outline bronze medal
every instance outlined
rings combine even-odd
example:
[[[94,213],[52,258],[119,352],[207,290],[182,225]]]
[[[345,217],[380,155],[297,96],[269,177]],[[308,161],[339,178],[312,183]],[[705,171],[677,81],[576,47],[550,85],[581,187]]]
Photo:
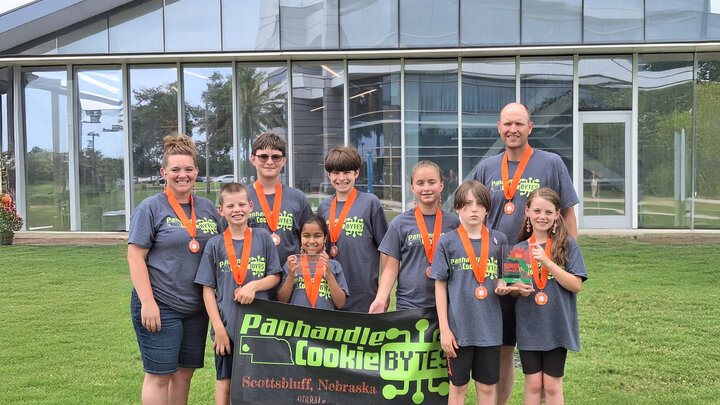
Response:
[[[513,203],[511,202],[507,202],[504,206],[504,210],[505,214],[510,215],[511,215],[514,213],[515,209],[515,207]]]
[[[548,299],[547,295],[543,292],[538,292],[535,296],[535,300],[536,304],[540,306],[544,306],[547,303]]]
[[[199,243],[196,239],[192,239],[189,243],[189,250],[193,253],[195,253],[199,252],[200,248],[200,244]]]
[[[428,266],[425,273],[428,278],[431,278],[430,274],[431,270],[431,266]]]
[[[275,245],[279,245],[281,239],[279,235],[273,232],[271,235],[272,240]]]
[[[336,245],[334,243],[331,247],[330,252],[331,257],[336,258],[338,254],[338,249]]]
[[[475,290],[475,297],[480,300],[484,300],[488,295],[487,289],[483,286],[478,286]]]

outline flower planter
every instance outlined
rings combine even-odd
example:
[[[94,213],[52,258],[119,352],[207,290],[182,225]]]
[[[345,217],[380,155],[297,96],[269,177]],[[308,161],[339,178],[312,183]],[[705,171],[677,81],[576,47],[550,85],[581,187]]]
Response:
[[[0,234],[0,245],[11,245],[13,241],[14,236],[15,235],[11,233],[7,234],[8,233],[2,233],[4,234]]]

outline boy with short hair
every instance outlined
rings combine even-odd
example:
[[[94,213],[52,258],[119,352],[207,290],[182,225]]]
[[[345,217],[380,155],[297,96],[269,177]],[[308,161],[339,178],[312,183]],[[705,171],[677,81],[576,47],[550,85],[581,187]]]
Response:
[[[299,234],[300,230],[299,225],[306,218],[311,216],[312,212],[307,197],[302,191],[286,185],[282,185],[279,181],[281,171],[286,163],[286,143],[280,136],[270,133],[263,133],[252,144],[251,162],[256,169],[257,179],[248,189],[253,208],[250,214],[249,226],[253,228],[264,228],[270,232],[277,249],[278,257],[281,265],[285,264],[289,256],[299,251],[300,247]]]
[[[354,186],[362,161],[356,148],[340,146],[329,151],[325,159],[325,168],[336,195],[326,199],[318,206],[317,213],[327,221],[330,229],[330,237],[328,241],[328,254],[340,263],[346,278],[349,294],[343,310],[367,313],[376,295],[378,287],[380,254],[378,248],[388,228],[388,223],[382,206],[379,200],[374,194],[357,191]]]
[[[205,248],[194,283],[202,285],[204,303],[212,325],[211,336],[213,340],[217,378],[215,397],[216,404],[230,404],[230,392],[237,303],[250,304],[255,298],[270,299],[268,291],[275,287],[280,281],[282,272],[275,247],[269,233],[264,229],[250,229],[247,224],[253,205],[245,187],[237,183],[229,183],[222,188],[220,192],[218,212],[226,219],[228,226],[225,232],[210,239]]]

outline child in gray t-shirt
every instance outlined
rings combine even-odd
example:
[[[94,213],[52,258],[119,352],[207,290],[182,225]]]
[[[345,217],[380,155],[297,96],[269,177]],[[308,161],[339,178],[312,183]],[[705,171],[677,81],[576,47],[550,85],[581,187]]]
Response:
[[[478,401],[485,400],[491,401],[494,397],[494,386],[499,379],[499,359],[502,342],[502,317],[498,296],[508,294],[510,290],[501,278],[500,270],[503,262],[503,247],[507,242],[506,236],[500,232],[486,228],[484,222],[490,207],[490,194],[480,182],[472,180],[462,184],[455,193],[454,206],[460,217],[461,225],[457,230],[448,233],[441,238],[433,262],[430,277],[435,279],[435,293],[442,347],[448,358],[449,377],[451,385],[448,403],[463,402],[471,374],[475,381]]]

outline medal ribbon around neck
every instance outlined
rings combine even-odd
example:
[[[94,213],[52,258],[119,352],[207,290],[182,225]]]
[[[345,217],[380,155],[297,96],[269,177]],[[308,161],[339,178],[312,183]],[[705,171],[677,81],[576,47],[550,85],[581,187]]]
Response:
[[[230,228],[228,227],[223,234],[224,242],[230,265],[234,278],[238,286],[242,286],[246,276],[252,243],[252,235],[250,227],[246,227],[244,234],[243,247],[240,266],[238,265]]]
[[[417,206],[414,211],[416,222],[420,231],[424,248],[426,253],[427,258],[430,264],[432,264],[434,255],[441,232],[442,222],[442,211],[438,205],[435,216],[435,221],[433,233],[433,241],[431,243],[426,225],[424,219],[423,214],[419,206]]]
[[[357,195],[357,190],[353,187],[341,211],[339,218],[335,220],[337,198],[337,194],[334,198],[332,202],[329,217],[330,239],[332,243],[336,243],[339,238],[346,217]]]
[[[508,201],[512,200],[515,194],[519,184],[519,182],[526,166],[534,150],[528,145],[519,163],[513,176],[512,183],[509,180],[509,173],[507,152],[503,155],[501,167],[501,171],[504,195]]]
[[[196,224],[196,216],[194,208],[192,193],[190,196],[191,214],[191,219],[188,218],[177,199],[171,191],[166,186],[165,193],[172,208],[174,212],[183,225],[190,235],[193,240],[195,239],[197,231]]]
[[[280,209],[282,200],[282,185],[278,182],[275,187],[275,197],[272,210],[270,210],[269,205],[262,186],[257,179],[254,184],[260,204],[271,232],[275,232],[278,226]]]
[[[480,285],[482,285],[486,274],[489,251],[489,232],[486,226],[483,223],[481,233],[481,249],[480,262],[479,264],[467,232],[463,225],[458,226],[458,233],[459,235],[471,265],[475,276]]]
[[[315,269],[314,277],[311,278],[310,273],[309,263],[306,255],[301,255],[300,264],[305,285],[305,290],[312,307],[314,308],[318,297],[324,270],[323,264],[318,260]]]
[[[531,254],[530,259],[533,272],[533,278],[537,287],[541,290],[545,288],[548,278],[549,271],[544,265],[540,275],[539,267],[538,263]],[[546,242],[545,252],[548,258],[552,257],[551,256],[551,240],[549,235]],[[535,244],[536,242],[535,236],[533,232],[529,240],[529,244]]]

